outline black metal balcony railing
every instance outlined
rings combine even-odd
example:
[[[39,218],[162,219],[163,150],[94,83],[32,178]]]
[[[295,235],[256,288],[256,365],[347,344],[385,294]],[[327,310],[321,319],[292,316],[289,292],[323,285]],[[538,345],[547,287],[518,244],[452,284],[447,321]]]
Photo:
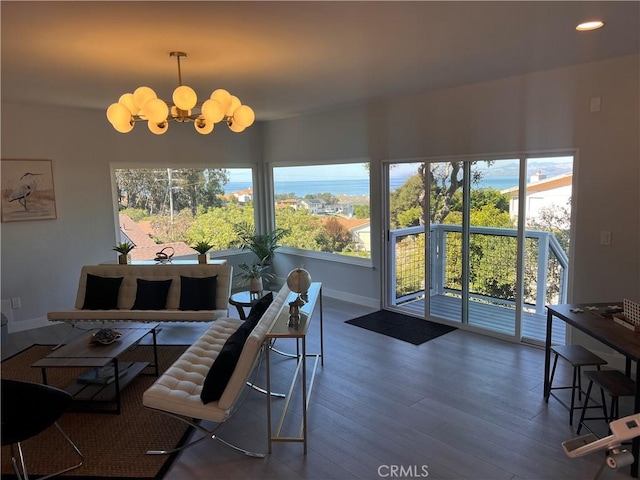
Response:
[[[503,333],[514,334],[514,328],[509,326],[509,320],[500,327],[500,317],[515,319],[517,283],[516,277],[518,260],[517,251],[517,230],[513,229],[489,227],[469,227],[469,253],[468,292],[470,301],[496,308],[491,312],[496,319],[492,328]],[[566,303],[567,287],[568,257],[551,231],[526,230],[525,234],[523,322],[529,322],[528,333],[535,339],[544,339],[545,304]],[[392,305],[416,310],[419,306],[415,302],[424,305],[425,289],[425,228],[421,226],[392,230],[390,237],[394,250],[391,256],[391,278],[395,280],[390,296]],[[462,252],[462,229],[460,225],[436,224],[430,226],[429,271],[430,276],[429,291],[432,307],[443,304],[437,297],[461,298],[463,289]],[[564,335],[559,332],[553,332],[559,341],[564,341]]]

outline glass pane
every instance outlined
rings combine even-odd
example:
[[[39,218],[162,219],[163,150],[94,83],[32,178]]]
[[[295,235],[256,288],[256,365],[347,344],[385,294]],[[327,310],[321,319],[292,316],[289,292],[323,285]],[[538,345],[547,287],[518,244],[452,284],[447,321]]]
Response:
[[[459,322],[463,321],[462,314],[462,295],[463,263],[462,234],[463,162],[450,161],[429,164],[430,194],[429,201],[430,249],[429,267],[430,289],[430,304],[429,315]]]
[[[425,240],[424,217],[422,208],[424,195],[423,179],[422,175],[424,164],[420,163],[398,163],[389,165],[389,210],[388,214],[390,231],[390,259],[392,263],[391,289],[389,303],[393,305],[398,305],[407,310],[420,316],[424,316],[425,308],[424,300],[425,290]]]
[[[153,262],[161,250],[174,261],[184,257],[195,259],[197,252],[190,247],[203,240],[213,246],[210,250],[221,250],[235,247],[237,240],[233,225],[242,222],[254,223],[252,169],[172,168],[154,169],[116,169],[115,172],[121,241],[129,241],[137,245],[131,252],[132,262]]]
[[[528,158],[527,163],[527,177],[525,208],[525,227],[526,231],[525,248],[524,297],[522,317],[523,338],[540,342],[545,341],[546,329],[546,316],[545,305],[567,303],[567,284],[570,230],[573,160],[573,156],[548,158]],[[556,344],[564,344],[566,328],[555,321],[551,340]],[[512,192],[512,204],[517,208],[517,192]]]
[[[470,191],[469,283],[469,324],[510,336],[515,334],[515,309],[517,277],[517,225],[509,212],[508,188],[518,188],[520,160],[515,159],[480,161],[472,163],[472,179]]]
[[[286,167],[274,167],[273,172],[274,183],[276,227],[285,229],[289,232],[282,240],[281,245],[310,250],[359,257],[370,258],[371,251],[370,228],[370,208],[369,165],[360,163]]]

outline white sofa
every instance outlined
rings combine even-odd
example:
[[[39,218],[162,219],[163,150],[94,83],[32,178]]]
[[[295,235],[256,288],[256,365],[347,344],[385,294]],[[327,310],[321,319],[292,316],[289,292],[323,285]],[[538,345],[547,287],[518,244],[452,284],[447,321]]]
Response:
[[[144,322],[183,321],[210,322],[218,318],[228,316],[228,302],[231,291],[233,268],[226,264],[170,264],[148,265],[130,265],[110,264],[108,265],[93,265],[83,266],[80,275],[74,309],[49,312],[47,316],[48,320],[72,322],[87,321],[127,321]],[[216,276],[216,291],[211,293],[215,298],[215,310],[179,310],[181,293],[181,277],[209,277]],[[103,277],[123,277],[118,294],[117,309],[83,309],[85,298],[88,274]],[[167,297],[165,309],[151,310],[132,310],[136,297],[138,279],[156,281],[172,279]]]
[[[264,457],[264,454],[251,452],[229,444],[215,435],[215,431],[206,430],[198,423],[193,422],[192,419],[222,423],[231,416],[249,377],[260,357],[267,333],[279,316],[290,293],[288,288],[285,284],[274,298],[271,304],[248,336],[232,374],[219,400],[204,404],[201,398],[202,387],[210,369],[228,338],[243,324],[243,320],[228,318],[218,319],[194,344],[190,346],[172,366],[159,377],[156,381],[143,395],[143,405],[178,418],[203,432],[206,435],[198,440],[176,450],[166,451],[151,451],[147,453],[172,453],[210,437],[249,456]]]

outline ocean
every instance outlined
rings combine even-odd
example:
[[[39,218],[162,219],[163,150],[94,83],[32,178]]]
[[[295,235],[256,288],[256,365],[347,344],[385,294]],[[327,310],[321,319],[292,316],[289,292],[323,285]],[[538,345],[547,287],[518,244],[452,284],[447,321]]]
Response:
[[[334,180],[298,181],[285,181],[275,182],[275,194],[295,193],[299,197],[316,194],[324,193],[354,195],[369,195],[369,179],[336,179]],[[492,187],[500,190],[512,187],[518,185],[518,179],[511,177],[494,177],[484,179],[479,183],[478,187]],[[245,189],[252,187],[250,182],[232,182],[227,183],[224,189],[226,194]],[[391,189],[394,190],[404,184],[407,178],[395,178],[391,180]]]

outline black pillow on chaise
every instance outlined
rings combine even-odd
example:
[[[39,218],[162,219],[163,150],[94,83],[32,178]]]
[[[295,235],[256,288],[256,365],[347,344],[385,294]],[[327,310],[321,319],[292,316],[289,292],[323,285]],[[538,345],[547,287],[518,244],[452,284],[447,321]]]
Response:
[[[228,338],[211,367],[205,379],[201,393],[201,399],[204,404],[219,400],[223,393],[231,377],[236,366],[247,338],[255,327],[273,299],[273,294],[269,293],[262,298],[259,302],[255,304],[245,322]]]

